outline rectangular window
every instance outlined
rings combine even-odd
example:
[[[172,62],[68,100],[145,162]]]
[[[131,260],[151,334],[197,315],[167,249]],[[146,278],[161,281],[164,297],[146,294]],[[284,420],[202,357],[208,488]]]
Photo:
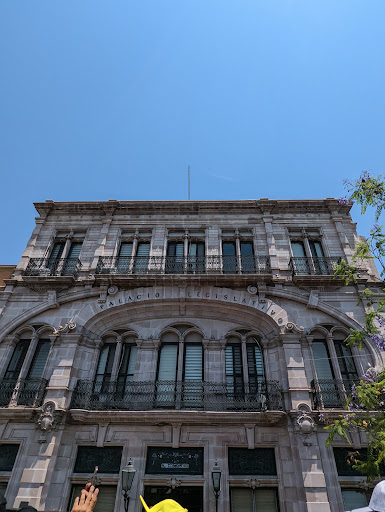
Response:
[[[177,274],[184,273],[184,241],[176,241],[174,242],[168,242],[167,249],[167,253],[165,273],[169,274]]]
[[[19,444],[0,444],[0,471],[12,471],[15,461],[19,448]]]
[[[174,344],[165,344],[161,346],[160,356],[158,370],[158,375],[157,380],[162,381],[176,381],[177,362],[178,350],[178,345]]]
[[[114,474],[118,474],[120,471],[122,452],[122,447],[117,446],[109,447],[79,446],[76,459],[74,471],[76,473],[85,473],[92,474],[94,471],[97,465],[99,469],[99,473]]]
[[[148,447],[147,451],[146,470],[146,474],[201,475],[203,475],[203,462],[204,448],[178,448],[156,447]]]
[[[246,347],[248,364],[249,386],[250,392],[257,392],[259,389],[259,385],[265,381],[264,369],[263,356],[260,346],[256,343],[248,343]]]
[[[203,512],[203,486],[178,486],[174,488],[167,486],[152,486],[146,485],[144,488],[144,500],[149,507],[152,507],[158,503],[166,499],[170,499],[174,500],[181,505],[181,507],[188,509],[189,512]]]
[[[199,343],[195,343],[193,344],[185,344],[185,351],[184,380],[191,381],[203,381],[203,354],[202,345]]]
[[[122,352],[118,378],[119,388],[124,387],[127,382],[131,382],[133,380],[135,369],[137,351],[137,347],[126,343],[122,347]]]
[[[278,512],[278,498],[276,489],[260,489],[238,488],[231,488],[231,512]]]
[[[202,241],[190,241],[189,245],[188,254],[187,269],[188,273],[205,273],[205,243]]]
[[[236,246],[235,242],[231,241],[222,241],[222,248],[223,260],[222,265],[223,273],[237,273],[237,267]]]
[[[273,448],[257,448],[253,449],[243,448],[228,448],[229,475],[263,475],[276,476],[277,474],[275,458],[275,453]]]
[[[117,488],[116,486],[102,484],[96,505],[93,512],[114,512]],[[72,510],[73,505],[76,497],[80,497],[82,489],[84,488],[84,485],[77,484],[72,486],[71,491],[68,510]]]

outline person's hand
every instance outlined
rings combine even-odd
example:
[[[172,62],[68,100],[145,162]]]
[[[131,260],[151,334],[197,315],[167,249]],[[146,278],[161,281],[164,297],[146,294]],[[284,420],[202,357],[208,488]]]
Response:
[[[97,497],[100,489],[94,487],[91,483],[87,483],[84,489],[82,489],[80,498],[78,497],[75,499],[73,507],[71,512],[92,512],[95,507],[97,501]]]

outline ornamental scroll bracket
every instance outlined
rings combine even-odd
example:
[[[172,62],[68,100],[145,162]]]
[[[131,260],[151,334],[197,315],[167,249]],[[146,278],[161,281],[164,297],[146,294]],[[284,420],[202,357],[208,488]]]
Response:
[[[251,295],[257,295],[258,293],[259,302],[261,303],[265,303],[267,299],[266,298],[267,287],[265,283],[261,283],[257,286],[258,285],[249,285],[247,288],[247,292]]]

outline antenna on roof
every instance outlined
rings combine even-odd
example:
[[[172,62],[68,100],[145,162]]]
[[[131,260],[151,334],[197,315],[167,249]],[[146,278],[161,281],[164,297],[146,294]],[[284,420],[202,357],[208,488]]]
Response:
[[[190,200],[190,165],[188,165],[188,200]]]

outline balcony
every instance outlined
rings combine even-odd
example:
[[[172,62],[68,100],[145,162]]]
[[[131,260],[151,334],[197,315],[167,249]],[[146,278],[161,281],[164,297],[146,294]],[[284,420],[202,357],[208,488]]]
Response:
[[[207,256],[169,257],[153,256],[145,257],[138,256],[134,257],[100,257],[96,269],[96,274],[121,275],[133,274],[138,275],[143,274],[147,275],[166,274],[210,274],[214,275],[233,274],[270,274],[271,272],[269,257],[265,256],[243,256],[239,257],[231,256]]]
[[[33,407],[40,407],[43,401],[46,386],[48,381],[45,379],[3,379],[0,383],[0,407],[18,406]]]
[[[304,275],[333,276],[335,269],[336,265],[340,263],[341,259],[340,257],[323,257],[315,258],[299,257],[295,257],[290,259],[289,265],[292,272],[293,276]]]
[[[236,387],[226,384],[201,381],[185,381],[181,382],[167,381],[141,381],[122,384],[116,382],[104,383],[99,383],[89,380],[79,380],[74,392],[70,409],[83,409],[93,411],[110,411],[115,410],[124,411],[177,410],[230,411],[250,411],[254,412],[277,411],[283,411],[282,393],[278,381],[266,381],[259,384],[257,389],[251,390],[246,386]]]
[[[324,379],[320,379],[311,381],[312,398],[313,402],[313,409],[345,409],[348,396],[350,395],[352,386],[359,384],[359,380],[346,380]]]
[[[50,278],[48,277],[68,276],[76,279],[82,266],[78,258],[53,259],[37,258],[31,258],[23,275],[29,277],[43,277]]]

